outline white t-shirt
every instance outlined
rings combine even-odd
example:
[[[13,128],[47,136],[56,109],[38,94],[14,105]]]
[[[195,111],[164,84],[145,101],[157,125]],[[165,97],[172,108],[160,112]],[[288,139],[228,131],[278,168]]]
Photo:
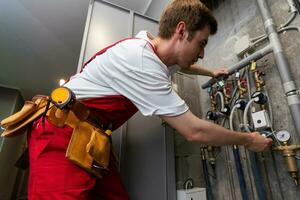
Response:
[[[148,37],[152,36],[144,30],[135,37],[140,39],[131,39],[123,41],[110,48],[104,53],[95,57],[90,63],[86,65],[82,72],[72,76],[65,86],[71,89],[75,94],[77,99],[85,99],[96,98],[115,95],[122,95],[128,98],[141,112],[145,116],[157,115],[170,116],[176,116],[184,113],[189,109],[186,104],[171,87],[170,75],[180,68],[178,66],[168,67],[163,63],[155,53]]]

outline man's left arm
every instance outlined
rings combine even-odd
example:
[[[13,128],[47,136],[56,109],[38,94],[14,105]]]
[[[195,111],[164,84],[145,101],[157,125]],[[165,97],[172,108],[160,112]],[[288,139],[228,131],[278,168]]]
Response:
[[[187,74],[200,75],[208,76],[213,77],[217,77],[221,75],[227,75],[228,73],[227,69],[226,67],[222,67],[214,69],[211,69],[205,68],[197,64],[193,64],[195,65],[192,65],[188,68],[180,71]]]

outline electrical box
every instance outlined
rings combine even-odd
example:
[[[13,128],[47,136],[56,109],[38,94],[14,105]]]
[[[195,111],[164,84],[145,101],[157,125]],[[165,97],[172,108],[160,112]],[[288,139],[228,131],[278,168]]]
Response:
[[[200,188],[194,187],[196,188],[188,189],[177,190],[177,200],[206,200],[206,189],[204,188]]]
[[[251,114],[255,130],[259,131],[260,130],[264,130],[271,127],[269,116],[266,110],[262,110],[257,112],[251,113]]]
[[[249,35],[245,35],[243,36],[237,40],[234,46],[234,52],[237,56],[241,57],[241,56],[249,51],[251,51],[251,47],[250,43],[251,44],[250,40]]]

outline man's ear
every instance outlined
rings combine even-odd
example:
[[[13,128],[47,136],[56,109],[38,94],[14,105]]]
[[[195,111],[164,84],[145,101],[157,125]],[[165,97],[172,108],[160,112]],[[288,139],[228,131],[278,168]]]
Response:
[[[176,34],[180,37],[178,38],[183,39],[185,35],[186,31],[186,26],[185,22],[181,21],[177,24],[175,32],[176,32]]]

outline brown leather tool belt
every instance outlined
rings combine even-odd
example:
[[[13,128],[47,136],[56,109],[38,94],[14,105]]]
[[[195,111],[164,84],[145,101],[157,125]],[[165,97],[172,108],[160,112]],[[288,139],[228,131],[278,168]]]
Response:
[[[109,137],[104,130],[94,124],[89,123],[88,120],[90,113],[89,109],[84,105],[78,101],[75,101],[69,108],[61,110],[52,104],[50,104],[47,114],[49,122],[58,127],[62,127],[67,125],[73,128],[73,132],[66,152],[66,157],[71,161],[97,177],[100,178],[107,172],[110,158],[111,141]],[[2,134],[2,136],[9,137],[17,135],[25,132],[24,129],[32,122],[40,117],[45,113],[47,104],[49,100],[47,96],[39,96],[34,97],[32,101],[26,101],[22,109],[13,115],[1,121],[1,125],[5,130]]]
[[[111,143],[108,135],[100,127],[96,127],[95,125],[88,122],[88,120],[90,113],[88,108],[84,105],[78,101],[74,101],[76,102],[68,109],[64,109],[62,110],[54,106],[47,112],[48,120],[54,125],[58,127],[63,127],[65,124],[73,128],[73,132],[66,152],[66,157],[71,161],[91,173],[95,175],[99,178],[108,170],[110,155]]]

